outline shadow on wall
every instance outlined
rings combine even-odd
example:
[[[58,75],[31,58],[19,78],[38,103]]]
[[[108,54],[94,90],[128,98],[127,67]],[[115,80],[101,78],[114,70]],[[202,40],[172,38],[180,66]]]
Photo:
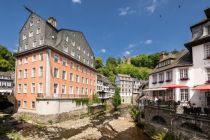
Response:
[[[161,125],[165,125],[166,126],[167,125],[166,121],[163,117],[159,116],[154,116],[151,121],[154,123],[161,124]]]

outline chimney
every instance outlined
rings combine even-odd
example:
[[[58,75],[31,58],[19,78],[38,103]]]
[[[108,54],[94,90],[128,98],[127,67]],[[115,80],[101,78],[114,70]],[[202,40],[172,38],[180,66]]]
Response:
[[[164,60],[162,59],[166,58],[166,54],[164,52],[160,54],[160,60]]]
[[[210,8],[208,8],[204,10],[205,13],[207,18],[210,18]]]
[[[53,17],[49,17],[47,22],[51,24],[52,26],[56,28],[57,22],[55,18]]]

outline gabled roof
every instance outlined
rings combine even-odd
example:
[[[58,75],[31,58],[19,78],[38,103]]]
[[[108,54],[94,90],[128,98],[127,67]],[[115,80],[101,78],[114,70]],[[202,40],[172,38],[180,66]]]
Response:
[[[152,74],[160,72],[171,69],[176,67],[180,67],[191,66],[192,64],[192,57],[189,51],[185,49],[185,50],[182,51],[174,55],[175,57],[173,61],[172,60],[171,64],[161,67],[158,67],[158,64],[155,68],[150,74]]]

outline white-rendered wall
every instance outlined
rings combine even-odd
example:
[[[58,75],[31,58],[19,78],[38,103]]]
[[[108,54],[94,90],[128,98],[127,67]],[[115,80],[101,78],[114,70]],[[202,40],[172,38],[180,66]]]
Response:
[[[72,101],[74,100],[40,100],[36,102],[36,110],[37,114],[42,115],[58,114],[60,113],[69,112],[75,110],[81,109],[87,106],[81,106],[77,107],[76,104],[77,103]]]

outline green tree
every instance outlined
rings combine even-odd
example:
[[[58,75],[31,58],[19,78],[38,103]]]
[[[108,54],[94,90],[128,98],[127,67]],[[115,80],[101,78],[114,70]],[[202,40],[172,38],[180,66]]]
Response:
[[[121,106],[121,101],[120,92],[120,88],[116,88],[115,91],[114,95],[112,99],[112,103],[114,107],[115,110],[117,110],[117,108],[120,104]]]
[[[103,66],[103,62],[102,58],[98,57],[96,59],[95,57],[94,65],[96,69],[102,68]]]
[[[140,113],[140,112],[137,106],[133,105],[130,110],[130,112],[129,112],[132,119],[136,122],[138,121],[138,117]]]
[[[7,48],[1,45],[0,46],[0,71],[14,71],[15,69],[15,59],[12,53],[8,50],[7,49]]]

